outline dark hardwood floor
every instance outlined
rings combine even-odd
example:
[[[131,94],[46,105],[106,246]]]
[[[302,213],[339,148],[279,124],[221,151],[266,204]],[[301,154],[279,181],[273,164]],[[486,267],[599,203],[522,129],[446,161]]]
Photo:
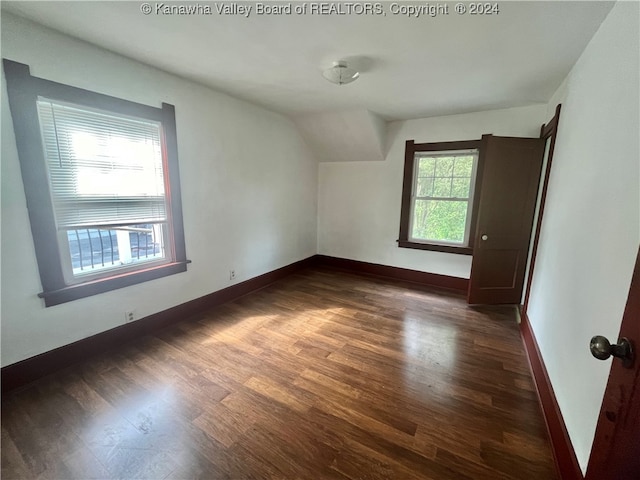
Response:
[[[303,270],[264,289],[129,344],[4,395],[2,402],[2,478],[107,479],[176,479],[187,478],[238,479],[531,479],[556,479],[546,431],[519,336],[513,308],[470,308],[461,295],[400,282],[318,268]]]

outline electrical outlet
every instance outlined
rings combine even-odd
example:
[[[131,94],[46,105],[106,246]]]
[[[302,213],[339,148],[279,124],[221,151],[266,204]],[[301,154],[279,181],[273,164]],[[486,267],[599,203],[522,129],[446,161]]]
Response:
[[[132,311],[126,311],[125,314],[125,318],[126,324],[135,320],[135,310],[130,310]]]
[[[235,278],[235,270],[230,270],[229,272],[229,276],[230,280],[234,280]]]

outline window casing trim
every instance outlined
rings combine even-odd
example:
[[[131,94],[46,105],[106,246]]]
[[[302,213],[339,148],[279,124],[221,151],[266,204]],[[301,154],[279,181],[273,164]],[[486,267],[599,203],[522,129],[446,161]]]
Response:
[[[397,242],[399,247],[469,255],[473,254],[473,243],[475,231],[477,204],[479,197],[479,187],[481,183],[481,176],[483,160],[482,140],[428,143],[416,143],[412,140],[406,140],[405,157],[400,222],[399,238]],[[424,241],[417,241],[411,238],[410,233],[413,206],[412,197],[414,186],[414,177],[416,165],[416,153],[423,152],[458,151],[463,150],[474,150],[478,151],[478,157],[472,177],[470,197],[470,213],[468,241],[467,245],[460,245],[451,243]]]
[[[170,275],[183,272],[187,270],[187,264],[192,262],[188,260],[183,262],[174,262],[131,272],[120,273],[107,278],[88,281],[83,283],[67,285],[60,289],[38,293],[38,297],[43,298],[47,306],[52,306],[109,291],[164,277]]]
[[[28,65],[3,58],[8,94],[32,234],[43,292],[38,295],[45,300],[45,306],[50,306],[185,271],[188,262],[186,255],[178,163],[175,109],[173,105],[163,103],[161,108],[153,107],[32,76]],[[37,106],[38,96],[124,115],[156,121],[162,124],[162,150],[169,181],[167,196],[168,222],[172,227],[173,245],[168,254],[171,262],[155,267],[148,265],[132,272],[118,272],[108,278],[96,279],[71,286],[65,279],[60,254],[58,236],[42,144]]]

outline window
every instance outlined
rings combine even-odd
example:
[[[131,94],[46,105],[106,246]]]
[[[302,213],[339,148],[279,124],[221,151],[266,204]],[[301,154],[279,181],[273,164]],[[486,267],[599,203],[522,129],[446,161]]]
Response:
[[[37,78],[30,75],[28,66],[5,60],[4,65],[13,120],[39,270],[44,291],[40,295],[49,306],[187,270],[182,225],[174,108],[170,105],[154,108]]]
[[[113,274],[115,270],[134,268],[143,263],[166,263],[165,238],[168,231],[163,162],[160,137],[162,125],[158,122],[122,116],[40,98],[37,103],[40,126],[55,218],[59,235],[58,239],[63,269],[68,284]]]
[[[468,254],[472,252],[472,242],[474,219],[474,194],[478,164],[480,141],[453,142],[424,144],[417,144],[408,140],[405,153],[405,168],[399,246],[404,247]]]

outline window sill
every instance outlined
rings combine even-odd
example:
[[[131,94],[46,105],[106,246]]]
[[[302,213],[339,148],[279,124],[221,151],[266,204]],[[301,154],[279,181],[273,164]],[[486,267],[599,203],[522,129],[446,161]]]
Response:
[[[43,292],[38,294],[39,297],[44,299],[46,307],[52,306],[87,297],[156,279],[186,271],[189,260],[181,262],[176,262],[108,277],[79,284],[66,286],[60,289]]]
[[[407,248],[433,251],[457,254],[468,255],[472,255],[473,251],[472,247],[465,247],[449,245],[444,245],[421,243],[412,242],[404,240],[398,240],[398,246],[402,248]]]

